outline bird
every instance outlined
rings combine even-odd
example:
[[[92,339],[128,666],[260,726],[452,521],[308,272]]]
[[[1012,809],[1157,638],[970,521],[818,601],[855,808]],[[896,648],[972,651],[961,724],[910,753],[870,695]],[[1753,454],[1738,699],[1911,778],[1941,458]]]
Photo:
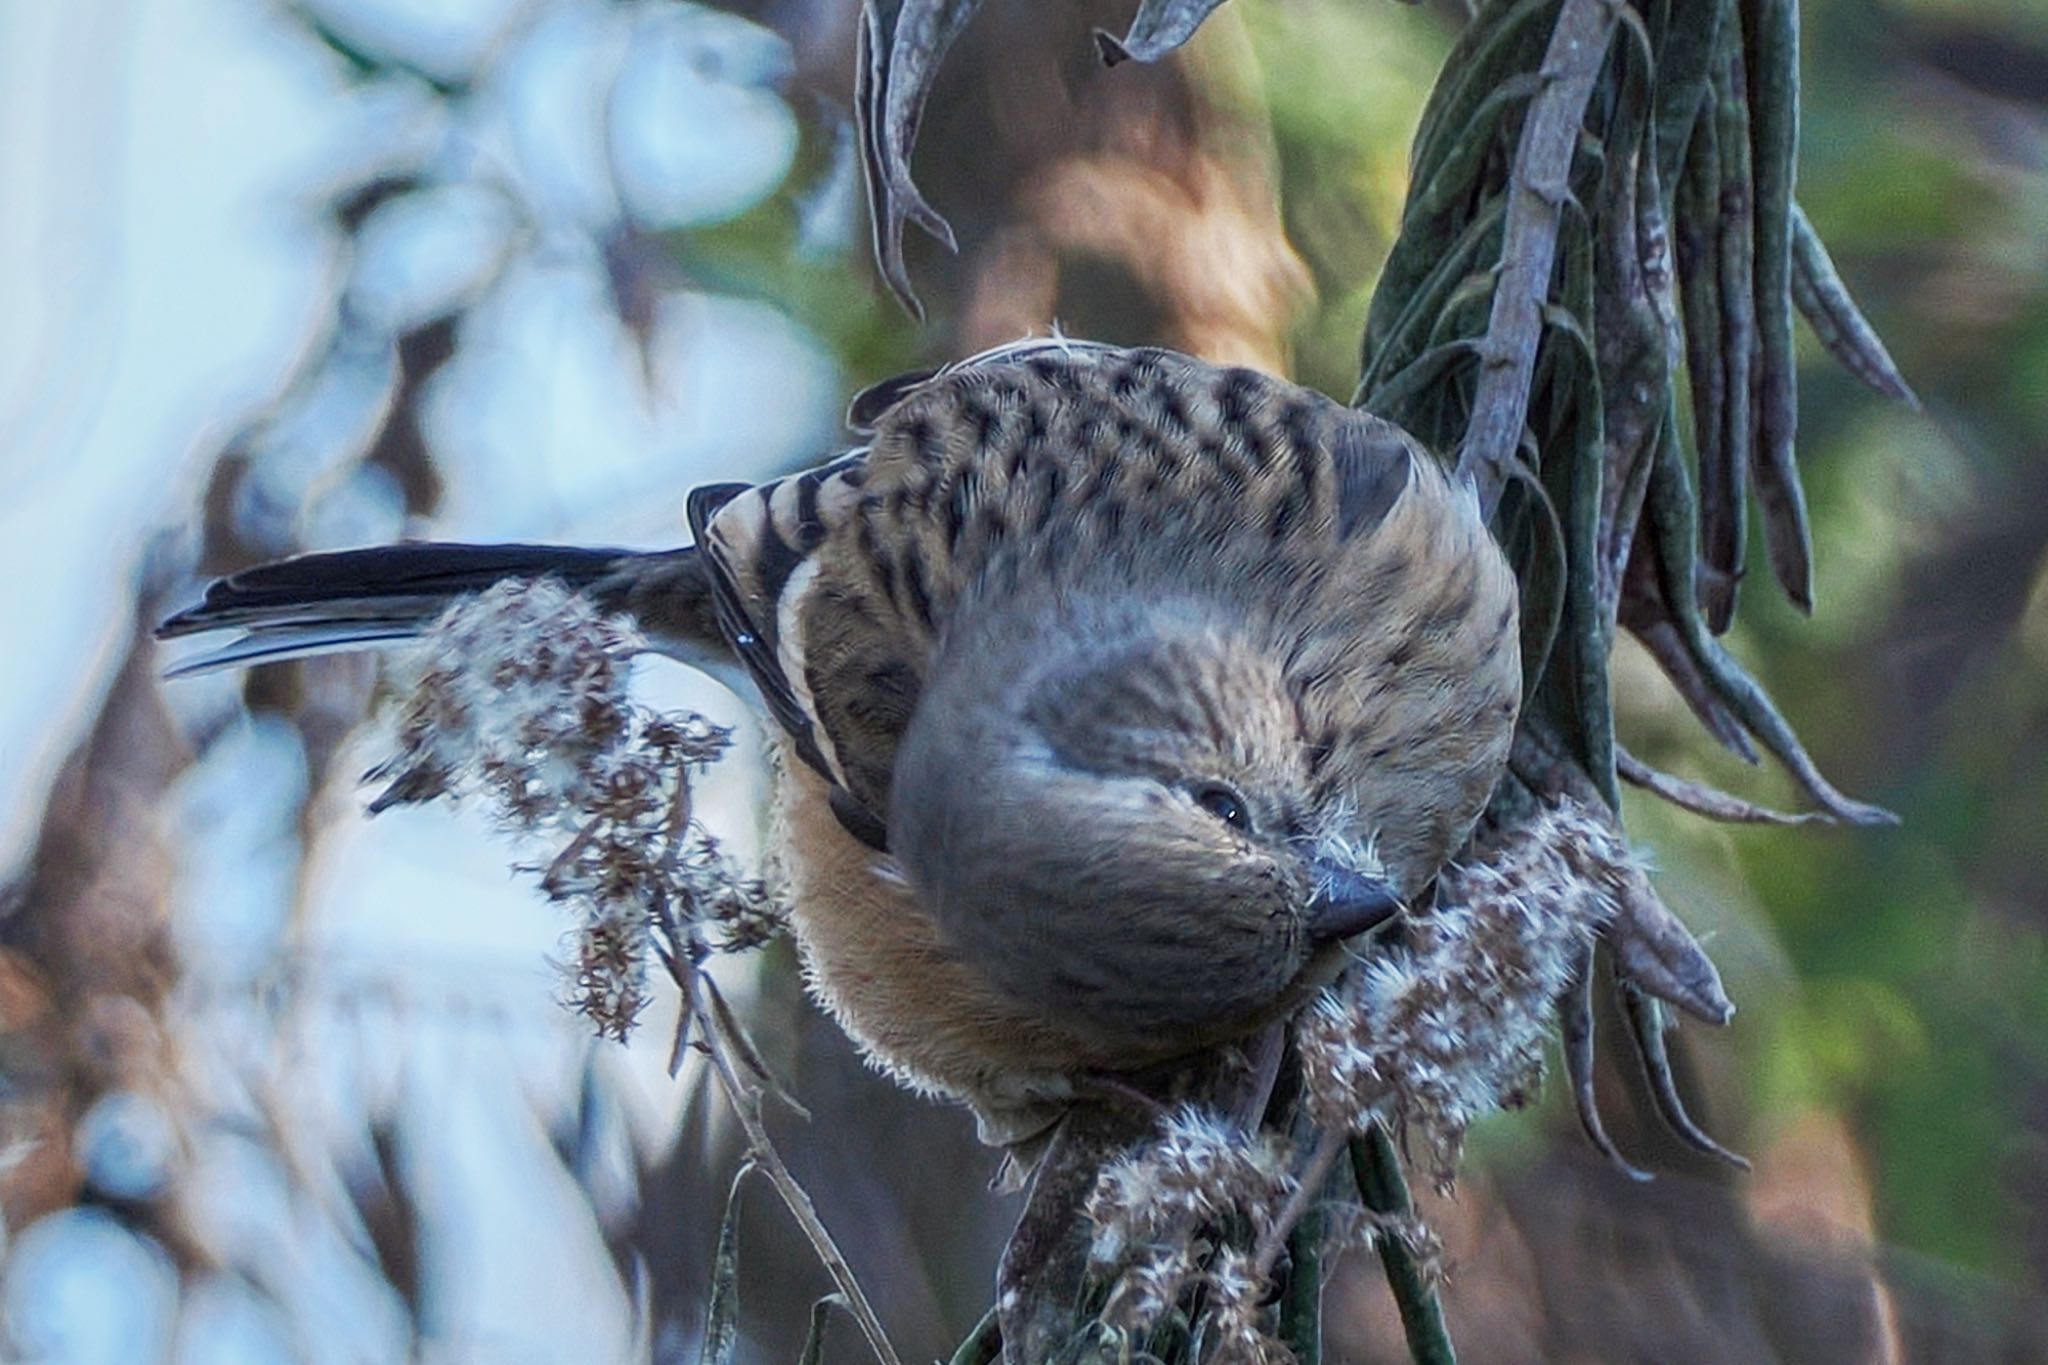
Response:
[[[226,576],[158,629],[164,638],[235,627],[244,634],[182,671],[384,644],[422,634],[452,600],[512,578],[553,578],[632,620],[656,649],[738,679],[764,707],[782,757],[776,825],[792,925],[810,991],[875,1065],[914,1090],[966,1102],[995,1143],[1033,1130],[1095,1078],[1124,1076],[1260,1032],[1308,1001],[1422,895],[1472,831],[1506,763],[1522,696],[1516,580],[1468,485],[1394,424],[1271,376],[1155,348],[1127,348],[1055,336],[1016,343],[869,387],[847,413],[863,444],[807,471],[764,483],[699,486],[686,499],[692,545],[654,552],[562,546],[419,543],[304,555]]]

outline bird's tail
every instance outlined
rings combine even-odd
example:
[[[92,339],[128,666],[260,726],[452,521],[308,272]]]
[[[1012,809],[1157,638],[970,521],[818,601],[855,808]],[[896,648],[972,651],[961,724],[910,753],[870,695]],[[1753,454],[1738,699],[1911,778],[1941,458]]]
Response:
[[[251,568],[212,582],[199,604],[173,615],[156,628],[160,640],[232,628],[242,634],[221,647],[178,662],[168,675],[182,676],[253,663],[372,648],[420,635],[456,600],[507,580],[550,578],[592,596],[604,609],[633,616],[642,633],[663,650],[694,662],[724,650],[714,611],[708,573],[694,548],[653,552],[522,544],[478,545],[422,542],[300,556]]]

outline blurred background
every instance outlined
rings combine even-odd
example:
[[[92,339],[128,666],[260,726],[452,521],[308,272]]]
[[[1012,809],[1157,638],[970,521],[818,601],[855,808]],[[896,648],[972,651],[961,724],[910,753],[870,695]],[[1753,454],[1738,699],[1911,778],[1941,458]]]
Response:
[[[1166,65],[1101,69],[1087,33],[1128,21],[1130,0],[988,0],[939,79],[916,164],[962,252],[911,251],[933,324],[920,330],[874,287],[850,119],[854,0],[75,0],[0,10],[0,583],[0,880],[0,1358],[41,1361],[694,1361],[735,1133],[693,1067],[667,1077],[672,1000],[625,1046],[595,1042],[559,1004],[558,923],[475,813],[430,807],[365,818],[357,776],[379,758],[373,662],[339,657],[165,685],[148,626],[210,575],[285,553],[411,536],[674,544],[690,485],[779,474],[835,449],[844,397],[874,378],[1046,328],[1259,365],[1348,396],[1367,297],[1398,217],[1409,133],[1463,10],[1362,0],[1236,0]],[[1755,588],[1736,641],[1838,783],[1903,815],[1897,831],[1723,829],[1639,800],[1627,812],[1667,897],[1710,943],[1742,1012],[1728,1031],[1683,1033],[1680,1060],[1715,1129],[1758,1163],[1744,1179],[1705,1169],[1642,1121],[1627,1068],[1602,1076],[1619,1139],[1662,1177],[1630,1186],[1594,1158],[1557,1102],[1483,1128],[1456,1200],[1426,1205],[1448,1244],[1452,1330],[1469,1361],[2048,1361],[2048,10],[2033,0],[1807,0],[1803,201],[1926,405],[1917,413],[1876,401],[1809,348],[1801,434],[1816,522],[1819,612],[1808,622]],[[943,1356],[982,1312],[1014,1203],[983,1189],[995,1166],[960,1113],[910,1099],[869,1073],[803,999],[786,944],[720,967],[771,1063],[812,1116],[778,1115],[777,1134],[910,1360]],[[825,1279],[764,1188],[748,1187],[741,1223],[742,1359],[794,1360]],[[1777,776],[1714,754],[1648,664],[1622,658],[1621,733],[1654,764],[1788,802]],[[707,681],[649,663],[646,696],[744,727],[702,799],[722,837],[753,847],[766,794],[745,709]],[[1371,1257],[1349,1256],[1329,1284],[1333,1361],[1405,1358]],[[852,1324],[836,1322],[824,1359],[866,1359]]]

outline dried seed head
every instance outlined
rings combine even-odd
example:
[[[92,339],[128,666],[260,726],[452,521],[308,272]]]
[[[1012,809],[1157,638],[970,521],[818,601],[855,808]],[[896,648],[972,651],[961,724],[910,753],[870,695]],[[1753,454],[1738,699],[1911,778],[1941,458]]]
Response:
[[[1568,799],[1542,811],[1529,823],[1488,831],[1465,864],[1447,866],[1439,876],[1436,912],[1410,920],[1406,944],[1361,963],[1303,1014],[1296,1025],[1309,1111],[1319,1124],[1363,1131],[1377,1116],[1393,1119],[1424,1140],[1435,1179],[1448,1186],[1469,1124],[1487,1112],[1528,1102],[1541,1080],[1543,1053],[1557,997],[1570,982],[1576,956],[1615,910],[1615,889],[1638,869],[1605,822]]]
[[[1161,1135],[1104,1167],[1084,1210],[1095,1231],[1090,1254],[1099,1267],[1123,1266],[1102,1319],[1125,1331],[1143,1331],[1166,1315],[1195,1277],[1217,1227],[1240,1221],[1255,1237],[1269,1229],[1294,1186],[1286,1146],[1275,1133],[1249,1135],[1213,1115],[1186,1106],[1163,1119]]]
[[[551,857],[531,867],[548,897],[569,907],[578,922],[566,971],[573,1009],[591,1018],[602,1036],[624,1039],[647,1002],[648,961],[655,927],[670,922],[707,946],[752,947],[780,933],[784,917],[761,881],[743,874],[691,814],[689,773],[714,761],[730,746],[730,732],[694,714],[668,716],[634,702],[628,692],[631,657],[644,647],[632,628],[552,580],[503,583],[451,607],[429,632],[399,687],[398,752],[368,776],[388,783],[372,810],[449,796],[481,798],[501,827],[554,845]]]
[[[1236,1247],[1226,1246],[1217,1251],[1206,1273],[1207,1305],[1205,1340],[1213,1343],[1212,1352],[1204,1358],[1213,1365],[1286,1365],[1294,1359],[1292,1352],[1266,1331],[1266,1321],[1272,1315],[1266,1304],[1269,1285],[1257,1272],[1250,1256]]]

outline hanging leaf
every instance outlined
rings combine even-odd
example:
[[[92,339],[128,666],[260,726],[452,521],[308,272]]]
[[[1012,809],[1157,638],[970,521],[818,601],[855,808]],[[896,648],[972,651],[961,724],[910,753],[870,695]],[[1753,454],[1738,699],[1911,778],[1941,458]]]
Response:
[[[873,250],[882,276],[899,301],[921,322],[926,314],[909,279],[903,253],[903,231],[912,222],[951,251],[958,249],[950,224],[925,200],[913,181],[910,164],[924,108],[946,52],[979,5],[980,0],[867,0],[862,12],[858,46],[855,101],[864,176],[869,198]]]
[[[1751,457],[1770,566],[1789,600],[1803,612],[1812,611],[1811,532],[1796,460],[1797,371],[1792,338],[1792,249],[1793,195],[1798,134],[1798,0],[1744,0],[1741,6],[1752,115],[1750,122],[1755,194],[1756,270],[1754,282],[1760,365],[1756,386],[1756,443]]]
[[[1155,62],[1186,42],[1206,18],[1224,0],[1143,0],[1127,34],[1119,40],[1103,30],[1096,30],[1096,40],[1104,64],[1112,67],[1127,59],[1148,63]]]
[[[756,1169],[750,1160],[742,1164],[732,1181],[720,1229],[713,1262],[711,1291],[699,1355],[699,1365],[732,1365],[738,1342],[739,1288],[738,1283],[738,1222],[741,1186]]]
[[[1623,748],[1617,748],[1618,773],[1622,780],[1651,792],[1679,808],[1721,822],[1788,826],[1829,822],[1825,812],[1784,812],[1762,806],[1713,787],[1655,769]]]
[[[1848,292],[1820,238],[1802,209],[1795,204],[1793,214],[1793,262],[1792,293],[1794,302],[1830,354],[1856,378],[1879,395],[1897,399],[1917,409],[1920,401],[1902,376],[1884,344]]]

